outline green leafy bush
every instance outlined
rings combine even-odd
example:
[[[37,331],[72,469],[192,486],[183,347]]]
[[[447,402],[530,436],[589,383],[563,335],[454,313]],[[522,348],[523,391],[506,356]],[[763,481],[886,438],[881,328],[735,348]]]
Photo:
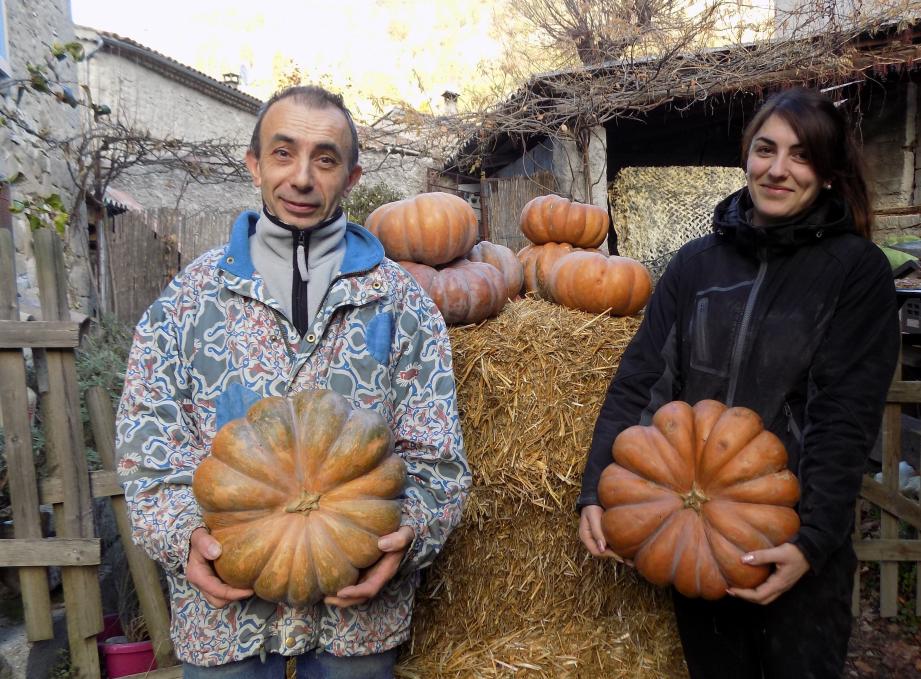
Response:
[[[360,184],[353,189],[347,198],[342,202],[342,206],[348,216],[348,220],[363,225],[369,214],[379,206],[402,199],[402,195],[394,189],[383,183]]]

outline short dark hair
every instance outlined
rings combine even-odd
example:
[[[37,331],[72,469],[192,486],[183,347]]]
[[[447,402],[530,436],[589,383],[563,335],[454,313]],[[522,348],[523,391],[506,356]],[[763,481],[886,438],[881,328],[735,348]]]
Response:
[[[859,233],[867,238],[871,238],[873,219],[870,194],[862,151],[854,136],[848,117],[830,98],[818,91],[796,87],[776,93],[765,102],[745,129],[742,140],[742,167],[747,168],[748,157],[753,138],[771,115],[778,115],[793,129],[806,153],[810,165],[821,181],[830,183],[830,190],[840,196],[848,206]]]
[[[268,110],[276,103],[284,99],[293,98],[299,103],[306,107],[323,108],[335,108],[342,112],[348,122],[352,146],[349,161],[349,171],[357,165],[359,157],[359,146],[357,129],[349,109],[345,106],[343,98],[340,94],[333,93],[321,87],[312,85],[299,85],[286,88],[277,92],[260,107],[257,119],[250,142],[249,149],[258,159],[261,152],[261,143],[260,136],[262,122]]]

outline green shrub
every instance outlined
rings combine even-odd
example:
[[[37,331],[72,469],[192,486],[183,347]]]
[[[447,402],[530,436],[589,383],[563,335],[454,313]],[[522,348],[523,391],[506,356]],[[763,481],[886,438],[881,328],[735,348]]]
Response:
[[[342,206],[348,216],[348,220],[363,225],[368,215],[379,206],[402,199],[404,196],[392,188],[382,183],[360,184],[353,189],[347,198],[342,202]]]

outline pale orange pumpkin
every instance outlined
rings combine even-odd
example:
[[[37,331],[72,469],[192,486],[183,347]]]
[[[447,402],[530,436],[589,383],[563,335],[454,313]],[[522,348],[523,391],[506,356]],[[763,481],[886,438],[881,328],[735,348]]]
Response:
[[[503,275],[506,285],[506,297],[511,299],[517,296],[521,290],[524,277],[524,273],[522,265],[512,250],[505,246],[487,241],[478,242],[466,257],[470,261],[487,263],[497,268]]]
[[[541,245],[528,245],[518,251],[517,257],[522,264],[524,281],[523,292],[528,293],[534,293],[537,298],[550,299],[547,283],[549,273],[555,263],[562,257],[577,250],[573,246],[567,243],[546,243]]]
[[[448,324],[463,324],[476,323],[499,314],[507,301],[505,281],[500,271],[489,264],[459,259],[447,266],[437,269],[413,262],[399,262],[417,281],[433,300]]]
[[[477,241],[478,221],[472,207],[460,197],[443,192],[422,193],[409,198],[380,206],[367,217],[365,225],[381,242],[388,257],[398,261],[406,260],[435,266],[447,263],[467,254]]]
[[[401,496],[405,482],[405,464],[394,452],[389,426],[383,417],[373,410],[353,409],[345,398],[329,390],[301,391],[289,399],[278,397],[263,398],[250,407],[245,417],[231,421],[220,429],[212,441],[211,452],[195,471],[192,487],[205,524],[224,549],[213,565],[222,580],[233,587],[252,588],[261,599],[298,606],[314,603],[358,581],[360,569],[373,565],[383,554],[377,547],[378,537],[398,530],[401,518]]]
[[[619,316],[634,315],[646,305],[652,290],[652,281],[648,270],[637,261],[626,257],[608,256],[598,252],[577,251],[566,254],[555,261],[546,279],[546,288],[550,297],[556,302],[564,306],[597,314],[609,310],[612,315]]]
[[[525,205],[520,215],[520,230],[532,243],[539,244],[552,242],[567,243],[580,248],[596,248],[604,241],[608,233],[609,219],[606,210],[594,205],[574,202],[553,194],[534,198]]]
[[[693,407],[680,400],[663,405],[654,415],[650,426],[632,426],[617,436],[612,449],[614,461],[603,471],[597,491],[603,508],[602,529],[610,548],[621,557],[633,560],[638,572],[655,585],[673,584],[684,596],[717,599],[725,595],[727,587],[754,588],[766,580],[772,568],[741,563],[743,553],[770,548],[789,541],[799,529],[799,517],[793,508],[799,497],[799,483],[786,467],[787,453],[779,438],[763,428],[762,419],[752,410],[740,407],[729,408],[714,400],[702,400]]]

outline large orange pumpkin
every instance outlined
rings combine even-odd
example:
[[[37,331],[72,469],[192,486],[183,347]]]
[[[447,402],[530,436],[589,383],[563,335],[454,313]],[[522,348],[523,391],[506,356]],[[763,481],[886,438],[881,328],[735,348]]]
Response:
[[[546,278],[546,289],[551,299],[564,306],[593,313],[599,313],[609,310],[614,316],[626,316],[635,314],[645,306],[651,294],[652,284],[650,274],[644,266],[635,260],[618,256],[607,256],[598,252],[574,251],[557,259]]]
[[[203,520],[224,549],[214,565],[219,577],[233,587],[252,588],[261,599],[299,606],[313,603],[358,581],[359,571],[375,563],[382,554],[376,546],[379,537],[399,529],[401,513],[400,497],[405,483],[405,465],[394,452],[390,430],[382,415],[370,410],[353,409],[346,399],[332,391],[301,391],[291,398],[269,397],[252,404],[245,417],[225,424],[213,439],[211,453],[194,472],[193,491],[202,510]]]
[[[386,255],[393,260],[405,260],[435,266],[447,263],[468,253],[476,242],[478,227],[477,218],[471,206],[459,196],[441,192],[419,194],[413,197],[380,206],[369,215],[365,225],[383,244]]]
[[[506,297],[510,299],[515,298],[519,293],[523,284],[524,274],[523,268],[515,253],[508,247],[486,241],[478,242],[465,258],[471,261],[488,263],[497,268],[503,275],[506,285]]]
[[[476,323],[499,314],[507,301],[505,281],[500,271],[489,264],[460,259],[443,268],[437,269],[413,262],[399,262],[417,281],[430,296],[448,324],[465,324]]]
[[[550,299],[550,295],[547,286],[547,279],[554,264],[562,257],[577,250],[567,243],[546,243],[539,245],[528,245],[518,251],[517,256],[523,267],[524,283],[523,289],[525,293],[532,292],[539,298]]]
[[[608,232],[609,219],[606,210],[594,205],[573,202],[565,198],[552,194],[534,198],[525,205],[520,215],[520,227],[522,232],[532,243],[541,244],[550,242],[567,243],[582,248],[596,248],[604,241]]]
[[[650,426],[632,426],[618,435],[613,447],[614,462],[603,471],[598,489],[604,512],[602,522],[604,535],[612,551],[632,561],[646,579],[658,585],[673,584],[684,596],[716,599],[725,595],[727,587],[755,588],[769,576],[770,567],[743,564],[740,559],[745,552],[776,546],[789,540],[799,530],[799,518],[793,508],[799,497],[799,482],[786,467],[787,455],[784,446],[774,434],[764,429],[761,419],[754,411],[740,407],[728,408],[715,400],[702,400],[693,407],[679,400],[664,405],[656,412]]]

